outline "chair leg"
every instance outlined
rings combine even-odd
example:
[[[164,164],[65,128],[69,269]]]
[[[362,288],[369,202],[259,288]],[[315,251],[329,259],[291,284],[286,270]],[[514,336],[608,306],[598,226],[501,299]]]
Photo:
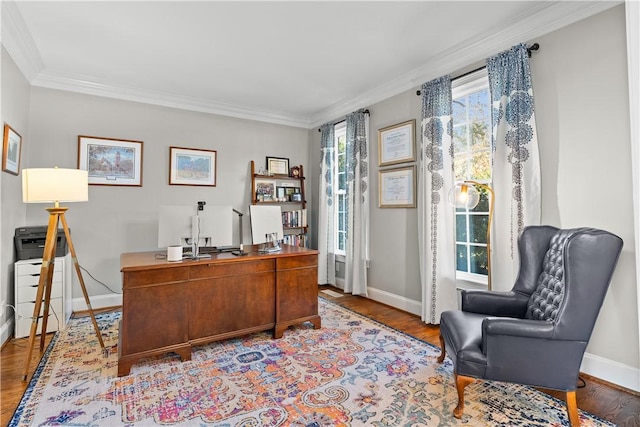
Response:
[[[571,427],[580,427],[580,422],[576,398],[576,391],[566,391],[566,399],[567,411]]]
[[[445,355],[445,343],[442,334],[440,334],[439,337],[441,349],[441,353],[437,360],[438,363],[442,363],[444,361]]]
[[[455,418],[459,419],[462,417],[464,408],[464,388],[475,381],[475,379],[471,377],[464,376],[455,374],[457,394],[458,392],[458,403],[456,408],[454,409],[453,414]]]

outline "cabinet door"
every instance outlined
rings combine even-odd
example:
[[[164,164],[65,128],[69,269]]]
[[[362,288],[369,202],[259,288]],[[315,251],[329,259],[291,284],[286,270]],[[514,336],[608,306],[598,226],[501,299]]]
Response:
[[[185,283],[178,282],[153,286],[135,287],[123,290],[123,313],[120,328],[122,350],[121,355],[127,355],[182,344],[188,342],[188,313],[185,299],[186,287]]]
[[[277,285],[277,323],[286,322],[317,315],[318,309],[317,266],[317,255],[311,255],[287,258],[282,258],[277,260],[277,271],[276,275]]]
[[[218,339],[239,335],[250,332],[272,328],[275,322],[275,280],[273,271],[241,275],[195,280],[189,283],[189,314],[190,312],[189,334],[190,340],[195,340],[207,338]]]

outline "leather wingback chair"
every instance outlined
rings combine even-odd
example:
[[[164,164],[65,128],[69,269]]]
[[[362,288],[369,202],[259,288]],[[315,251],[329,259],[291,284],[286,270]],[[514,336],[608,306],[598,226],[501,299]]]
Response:
[[[462,291],[461,310],[444,311],[441,316],[440,330],[441,354],[438,360],[442,364],[446,352],[453,361],[458,403],[453,413],[456,418],[461,418],[464,407],[464,388],[477,379],[511,382],[557,390],[566,392],[567,413],[572,426],[579,426],[579,419],[575,393],[581,362],[624,242],[619,237],[606,231],[589,228],[582,228],[562,230],[549,226],[532,226],[524,229],[518,241],[520,268],[513,290],[506,292],[484,291]]]

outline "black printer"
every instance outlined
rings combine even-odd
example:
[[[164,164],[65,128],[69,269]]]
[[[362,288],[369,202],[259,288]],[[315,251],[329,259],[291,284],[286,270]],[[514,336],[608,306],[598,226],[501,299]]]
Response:
[[[43,257],[45,243],[47,231],[47,226],[31,226],[16,228],[15,233],[14,240],[17,256],[17,260],[35,259]],[[68,250],[67,240],[63,229],[59,229],[57,234],[55,256],[58,257],[65,256]]]

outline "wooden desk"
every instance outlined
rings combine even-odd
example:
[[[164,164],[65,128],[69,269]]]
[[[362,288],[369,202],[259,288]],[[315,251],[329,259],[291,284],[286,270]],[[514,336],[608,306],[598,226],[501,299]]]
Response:
[[[118,376],[128,375],[131,367],[141,358],[175,352],[184,360],[190,360],[192,346],[266,330],[273,329],[274,338],[282,337],[284,330],[291,325],[307,321],[320,328],[321,320],[318,314],[317,273],[318,251],[286,245],[278,253],[258,254],[256,246],[245,246],[248,256],[235,256],[229,253],[213,255],[211,259],[191,260],[172,262],[156,258],[157,252],[125,253],[121,255],[121,269],[123,280],[123,296],[122,317],[119,327],[118,360]]]

